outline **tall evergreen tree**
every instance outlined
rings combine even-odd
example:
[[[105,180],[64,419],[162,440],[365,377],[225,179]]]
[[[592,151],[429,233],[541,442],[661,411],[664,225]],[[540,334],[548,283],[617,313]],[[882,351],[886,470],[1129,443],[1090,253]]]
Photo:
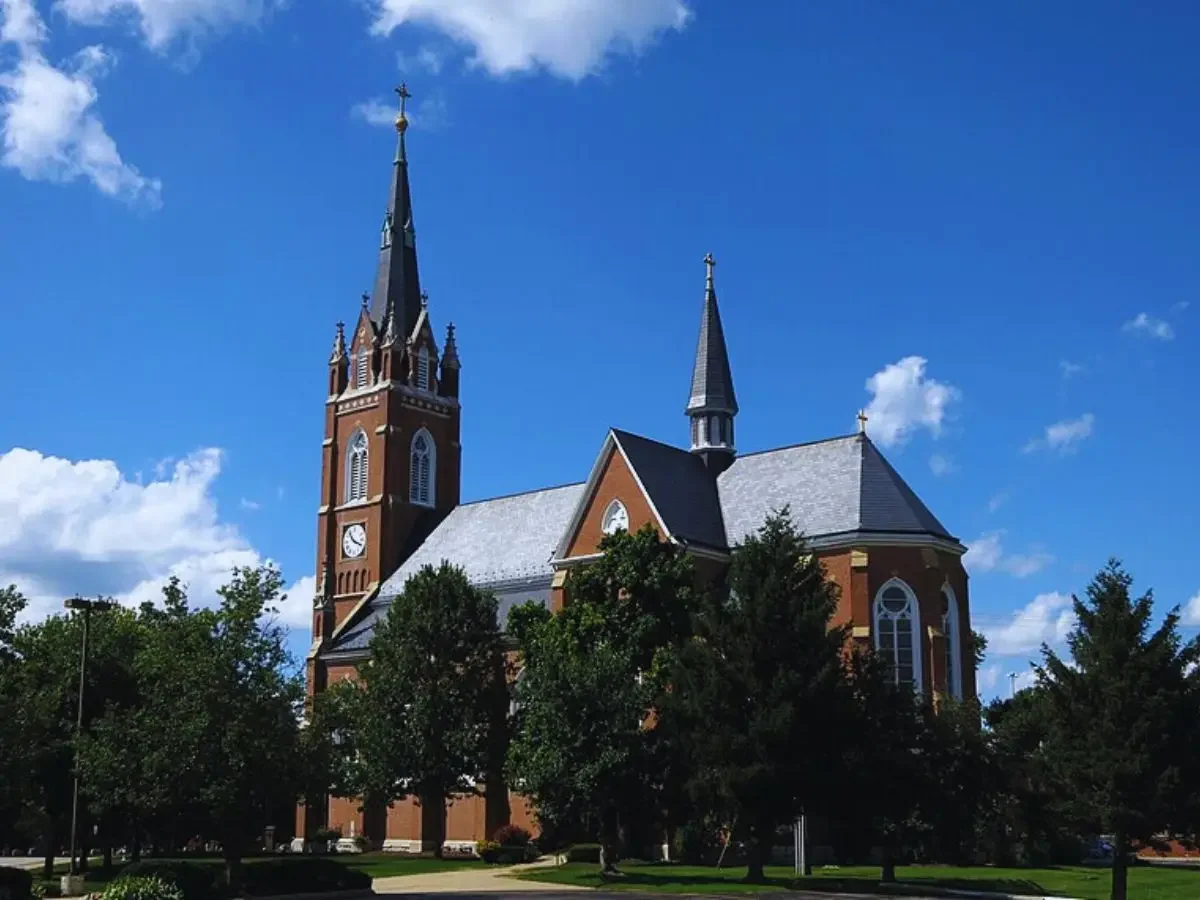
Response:
[[[476,793],[480,781],[493,786],[499,779],[492,751],[493,731],[508,702],[504,682],[504,661],[495,597],[472,586],[461,569],[444,562],[438,569],[427,565],[408,581],[402,594],[395,598],[371,643],[371,660],[359,669],[359,683],[344,688],[340,701],[349,733],[344,735],[346,759],[339,780],[362,796],[366,805],[376,810],[406,796],[417,796],[423,808],[423,837],[435,855],[441,856],[445,829],[445,803],[460,795]]]
[[[669,730],[655,727],[654,709],[661,708],[678,648],[689,633],[694,594],[694,574],[689,558],[678,546],[662,541],[651,527],[631,535],[621,531],[601,541],[602,558],[571,573],[566,586],[568,602],[554,617],[538,606],[515,610],[511,621],[525,671],[515,693],[520,709],[506,767],[513,784],[532,799],[543,822],[588,827],[600,841],[602,869],[612,871],[616,861],[619,829],[655,818],[672,786],[666,783],[673,751]]]
[[[1188,670],[1200,659],[1200,638],[1184,644],[1178,632],[1178,610],[1168,611],[1158,628],[1152,630],[1153,600],[1150,592],[1131,599],[1132,578],[1114,559],[1088,585],[1086,600],[1073,599],[1078,623],[1067,638],[1070,662],[1045,646],[1037,677],[1051,709],[1048,758],[1065,789],[1063,800],[1066,810],[1081,824],[1113,836],[1112,899],[1125,900],[1127,894],[1127,859],[1133,842],[1152,842],[1163,830],[1179,824],[1193,791],[1186,781],[1183,760],[1196,749],[1183,744],[1197,714]]]
[[[848,627],[830,625],[838,605],[838,588],[826,578],[821,562],[809,553],[785,510],[772,516],[733,553],[727,590],[714,590],[705,597],[696,619],[696,637],[685,648],[663,715],[679,717],[693,778],[692,789],[744,829],[750,838],[748,881],[760,882],[778,827],[791,823],[801,812],[820,813],[831,810],[841,765],[841,750],[853,721],[844,658]]]

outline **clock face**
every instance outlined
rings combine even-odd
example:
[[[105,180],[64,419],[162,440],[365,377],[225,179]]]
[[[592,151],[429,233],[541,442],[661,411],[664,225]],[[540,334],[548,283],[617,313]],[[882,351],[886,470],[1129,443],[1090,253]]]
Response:
[[[356,523],[346,527],[343,533],[342,547],[344,556],[348,558],[359,558],[365,550],[366,536],[365,528],[362,524]]]

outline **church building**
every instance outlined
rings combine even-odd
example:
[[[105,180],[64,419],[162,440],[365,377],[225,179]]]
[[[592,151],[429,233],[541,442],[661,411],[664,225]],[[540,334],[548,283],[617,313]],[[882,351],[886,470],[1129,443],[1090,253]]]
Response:
[[[373,632],[411,574],[445,560],[463,568],[472,583],[496,594],[503,625],[512,606],[532,600],[561,610],[567,571],[596,557],[601,537],[618,529],[636,530],[647,524],[694,556],[699,571],[718,576],[728,564],[732,548],[760,527],[771,512],[786,506],[842,593],[836,619],[852,626],[853,642],[874,648],[891,666],[895,678],[928,696],[975,696],[967,578],[961,559],[966,549],[926,507],[868,437],[862,415],[856,433],[819,440],[800,434],[795,445],[747,453],[736,451],[738,405],[717,300],[713,257],[708,255],[696,353],[680,433],[684,446],[673,446],[613,428],[603,435],[591,470],[579,483],[460,503],[460,363],[452,323],[439,341],[419,279],[402,86],[397,146],[373,292],[363,300],[351,332],[339,322],[328,369],[316,562],[319,575],[306,675],[310,695],[353,673],[368,657]],[[409,799],[375,815],[364,814],[354,798],[331,798],[299,809],[297,835],[310,835],[321,826],[340,828],[345,837],[363,835],[383,849],[414,852],[425,849],[420,805]],[[509,820],[535,830],[530,809],[518,795],[494,791],[448,804],[445,837],[450,849],[466,849]],[[681,396],[689,373],[679,372]]]

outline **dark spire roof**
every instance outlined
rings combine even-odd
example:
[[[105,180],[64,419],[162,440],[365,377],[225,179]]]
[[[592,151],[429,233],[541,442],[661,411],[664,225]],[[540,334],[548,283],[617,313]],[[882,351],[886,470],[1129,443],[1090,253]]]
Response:
[[[410,333],[420,309],[420,290],[415,243],[415,235],[405,142],[408,121],[405,114],[405,102],[410,96],[404,84],[396,90],[402,103],[396,122],[398,138],[387,210],[381,232],[379,263],[372,297],[371,317],[379,330],[385,329],[389,315],[394,315],[398,320],[393,329],[406,336]]]
[[[713,277],[714,259],[711,253],[704,258],[707,268],[706,287],[701,326],[692,379],[690,396],[686,411],[690,413],[705,411],[723,411],[736,414],[738,410],[725,341],[718,308]]]

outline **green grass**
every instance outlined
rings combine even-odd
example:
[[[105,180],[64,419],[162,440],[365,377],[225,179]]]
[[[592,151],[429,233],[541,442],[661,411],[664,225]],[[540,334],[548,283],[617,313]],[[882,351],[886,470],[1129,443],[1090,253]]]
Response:
[[[430,857],[390,853],[366,853],[354,855],[348,854],[334,857],[349,868],[360,870],[375,878],[422,874],[451,870],[467,866],[483,867],[484,863],[477,859],[438,859]],[[90,860],[89,871],[85,874],[84,891],[89,893],[102,891],[108,882],[119,876],[124,863],[115,861],[111,872],[104,872],[100,858]],[[40,883],[45,887],[47,897],[60,897],[60,878],[70,870],[67,864],[56,865],[52,880],[43,880],[40,868],[33,872],[35,883]],[[223,866],[224,862],[221,858],[213,856],[176,857],[181,860],[202,865]],[[243,860],[245,865],[253,865],[259,862],[278,857],[254,857]]]
[[[815,869],[812,877],[795,878],[790,868],[768,867],[766,885],[752,885],[744,883],[745,868],[720,868],[629,862],[621,863],[622,878],[603,880],[596,864],[575,863],[527,872],[515,877],[525,880],[625,891],[700,894],[756,893],[806,889],[834,892],[880,893],[919,892],[927,887],[1001,892],[1016,894],[1046,894],[1090,900],[1109,900],[1111,874],[1105,869],[1074,867],[1032,869],[980,867],[965,868],[932,866],[898,867],[896,876],[904,886],[900,891],[879,884],[879,868],[851,867],[836,869]],[[1197,900],[1200,896],[1200,870],[1145,866],[1130,869],[1128,900]]]

